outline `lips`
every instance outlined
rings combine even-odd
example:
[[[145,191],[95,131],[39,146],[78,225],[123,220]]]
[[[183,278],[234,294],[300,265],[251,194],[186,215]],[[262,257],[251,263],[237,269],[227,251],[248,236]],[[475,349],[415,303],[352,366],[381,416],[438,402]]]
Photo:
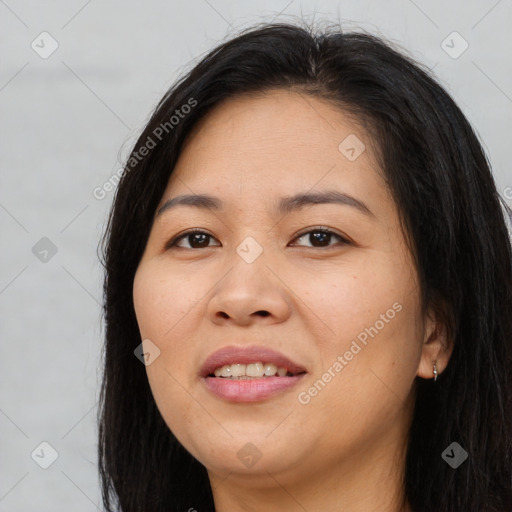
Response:
[[[300,381],[306,377],[307,372],[302,366],[280,353],[267,347],[255,346],[240,347],[228,346],[210,355],[200,369],[200,375],[202,384],[211,395],[228,403],[240,403],[263,402],[291,391]],[[215,376],[215,370],[222,368],[224,372],[228,366],[232,369],[247,366],[247,371],[251,367],[259,366],[254,363],[259,363],[269,369],[273,364],[273,369],[279,368],[278,375],[274,375],[273,371],[269,371],[270,376],[266,374],[260,377],[247,377],[227,378],[223,376]]]
[[[268,347],[254,346],[243,347],[227,346],[215,352],[209,356],[201,367],[200,372],[200,376],[204,378],[209,376],[213,376],[215,369],[227,365],[238,364],[249,364],[257,362],[273,364],[279,368],[287,368],[288,372],[295,375],[306,373],[306,370],[301,366],[282,354]]]

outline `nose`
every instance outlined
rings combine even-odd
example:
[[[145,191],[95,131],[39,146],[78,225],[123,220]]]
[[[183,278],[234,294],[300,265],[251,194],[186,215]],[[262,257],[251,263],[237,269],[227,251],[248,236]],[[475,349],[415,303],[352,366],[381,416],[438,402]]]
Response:
[[[215,287],[207,308],[207,315],[212,322],[217,325],[222,325],[230,323],[242,326],[248,326],[254,323],[274,324],[284,322],[289,318],[291,311],[291,301],[287,288],[272,269],[263,260],[249,264],[243,261],[238,261]]]

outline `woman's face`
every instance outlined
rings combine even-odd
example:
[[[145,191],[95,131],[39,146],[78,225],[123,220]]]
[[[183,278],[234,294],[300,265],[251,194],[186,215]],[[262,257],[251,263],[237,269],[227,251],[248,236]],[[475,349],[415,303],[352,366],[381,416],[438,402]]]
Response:
[[[141,335],[152,362],[146,366],[150,386],[163,419],[184,447],[208,469],[210,477],[272,475],[281,483],[347,473],[357,467],[375,465],[375,457],[387,460],[402,447],[409,426],[415,375],[431,376],[432,361],[426,347],[431,324],[420,315],[419,290],[415,268],[400,228],[396,207],[376,166],[368,135],[342,112],[324,101],[292,92],[274,91],[260,96],[234,98],[217,107],[198,127],[182,152],[163,196],[134,282],[133,299]],[[213,202],[195,200],[172,205],[167,201],[185,195],[209,195]],[[203,233],[185,235],[192,229]]]

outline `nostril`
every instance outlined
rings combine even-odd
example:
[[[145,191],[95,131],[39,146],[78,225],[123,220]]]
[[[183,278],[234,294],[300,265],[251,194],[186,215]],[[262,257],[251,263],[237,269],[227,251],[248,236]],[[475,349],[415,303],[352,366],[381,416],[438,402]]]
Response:
[[[256,313],[262,316],[266,316],[265,317],[270,315],[270,313],[266,311],[257,311]]]

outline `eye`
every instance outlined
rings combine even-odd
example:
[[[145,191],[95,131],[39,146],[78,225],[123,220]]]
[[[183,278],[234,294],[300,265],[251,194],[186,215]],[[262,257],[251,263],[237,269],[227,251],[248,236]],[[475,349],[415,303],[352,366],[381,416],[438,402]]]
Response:
[[[299,240],[308,236],[309,236],[308,240],[314,244],[320,244],[311,246],[314,248],[328,247],[334,245],[329,243],[333,237],[334,237],[341,241],[341,244],[348,244],[350,243],[347,239],[333,231],[327,228],[323,227],[319,227],[300,233],[294,240]]]
[[[213,238],[213,236],[206,232],[198,230],[193,230],[182,234],[172,239],[166,244],[165,249],[170,249],[175,247],[187,249],[205,248],[209,247],[208,238]],[[183,247],[177,243],[183,239],[186,240],[190,243],[189,247]]]

